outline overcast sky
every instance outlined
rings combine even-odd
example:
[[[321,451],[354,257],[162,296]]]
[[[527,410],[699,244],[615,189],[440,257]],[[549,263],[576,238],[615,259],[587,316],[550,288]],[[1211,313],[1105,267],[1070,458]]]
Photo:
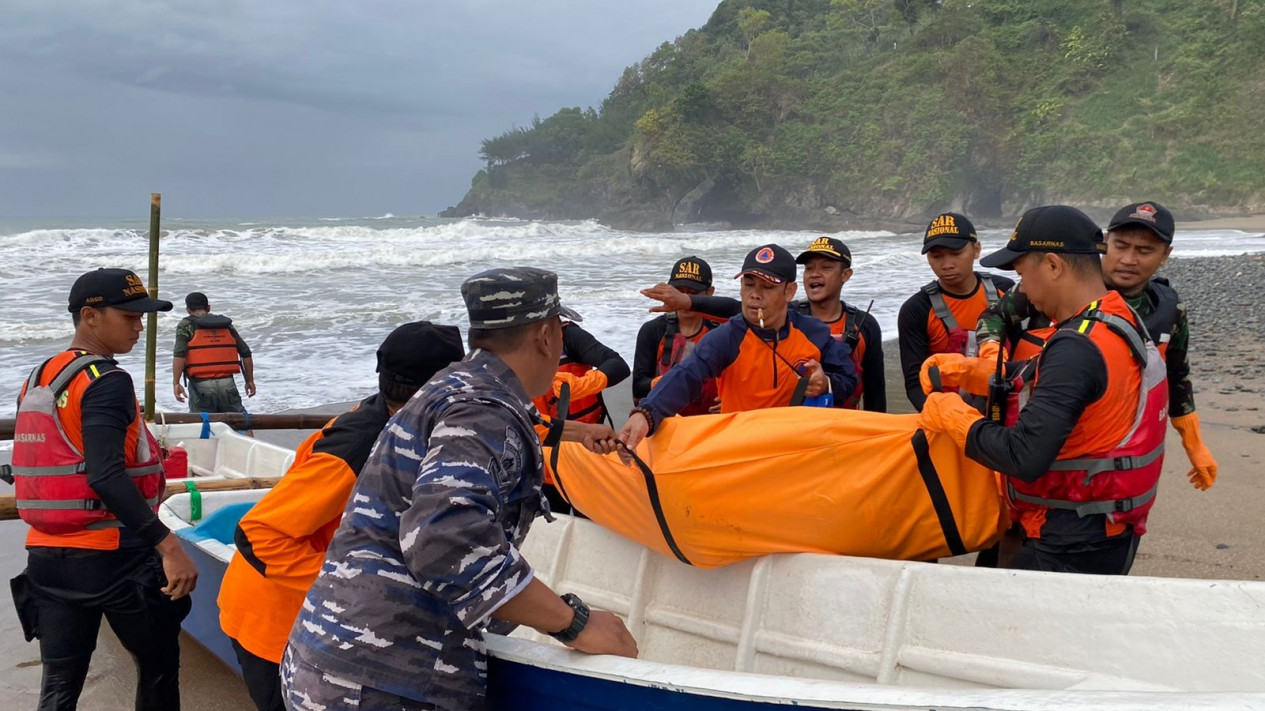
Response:
[[[565,107],[598,105],[624,69],[661,44],[706,21],[718,0],[180,0],[0,0],[0,217],[81,217],[134,215],[154,191],[163,193],[164,214],[194,217],[243,216],[358,216],[432,213],[460,200],[477,168],[479,140]]]

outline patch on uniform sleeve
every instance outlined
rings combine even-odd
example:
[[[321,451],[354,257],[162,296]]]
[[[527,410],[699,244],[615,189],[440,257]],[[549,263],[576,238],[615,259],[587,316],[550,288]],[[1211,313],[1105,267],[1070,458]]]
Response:
[[[489,464],[489,470],[493,473],[502,494],[507,494],[512,490],[521,471],[524,461],[524,447],[520,435],[511,427],[506,427],[504,447],[499,460],[495,459]]]

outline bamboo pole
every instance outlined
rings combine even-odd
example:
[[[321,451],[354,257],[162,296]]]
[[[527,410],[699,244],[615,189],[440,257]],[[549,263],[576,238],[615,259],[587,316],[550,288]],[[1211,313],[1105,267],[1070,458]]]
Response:
[[[253,429],[262,430],[284,429],[301,430],[322,429],[333,416],[328,414],[259,414],[227,413],[207,413],[210,422],[222,422],[237,430]],[[202,423],[202,413],[163,413],[160,422],[170,424]],[[0,440],[11,440],[14,433],[15,419],[0,419]]]
[[[144,397],[144,411],[147,421],[152,421],[155,410],[156,366],[157,312],[148,313],[146,341]],[[149,234],[149,258],[148,289],[150,298],[156,299],[158,295],[159,233],[161,206],[161,193],[151,193],[150,225]]]
[[[162,497],[164,501],[174,495],[188,492],[185,481],[194,481],[198,491],[203,492],[262,489],[271,488],[280,481],[280,477],[251,477],[249,478],[213,480],[209,481],[201,481],[196,478],[175,481],[168,483]],[[0,501],[0,521],[17,519],[18,515],[14,496],[1,496]]]

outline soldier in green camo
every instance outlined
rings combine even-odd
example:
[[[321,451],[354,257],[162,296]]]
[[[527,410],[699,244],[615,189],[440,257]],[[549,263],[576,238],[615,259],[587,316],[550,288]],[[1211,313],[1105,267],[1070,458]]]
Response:
[[[1166,362],[1170,396],[1169,417],[1181,436],[1192,467],[1187,476],[1197,489],[1206,490],[1214,483],[1217,475],[1217,463],[1202,440],[1193,394],[1188,356],[1189,328],[1184,305],[1176,292],[1164,278],[1154,275],[1171,254],[1175,223],[1171,212],[1156,202],[1141,202],[1122,207],[1113,217],[1105,237],[1108,248],[1101,262],[1106,287],[1117,290],[1141,317]],[[981,315],[976,331],[980,358],[996,359],[998,344],[1003,344],[1012,358],[1020,359],[1039,350],[1043,342],[1042,334],[1050,327],[1049,320],[1034,309],[1019,289],[1010,292]]]

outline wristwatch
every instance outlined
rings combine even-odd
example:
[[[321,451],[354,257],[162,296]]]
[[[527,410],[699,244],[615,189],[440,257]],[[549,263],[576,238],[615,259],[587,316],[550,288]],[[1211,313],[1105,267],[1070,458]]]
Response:
[[[572,644],[581,633],[587,624],[590,612],[588,607],[576,594],[568,593],[561,596],[562,600],[568,604],[574,611],[574,616],[569,626],[564,630],[554,633],[549,635],[563,644]]]

